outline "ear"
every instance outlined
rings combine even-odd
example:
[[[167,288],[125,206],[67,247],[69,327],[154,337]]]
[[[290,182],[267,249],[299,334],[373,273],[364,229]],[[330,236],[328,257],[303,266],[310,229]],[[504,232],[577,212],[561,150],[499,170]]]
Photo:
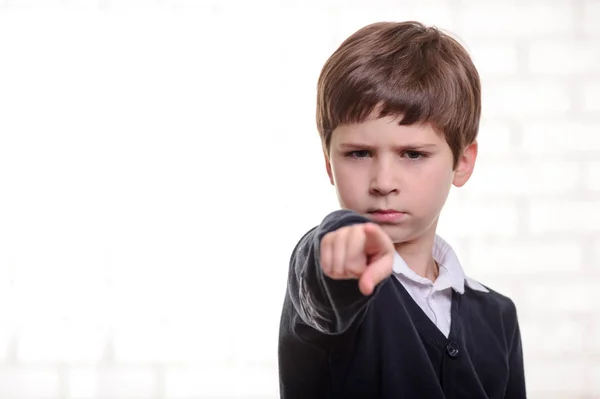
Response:
[[[454,171],[453,185],[457,187],[462,187],[469,179],[473,172],[475,163],[477,157],[478,149],[478,144],[476,140],[464,149],[459,159],[456,167]]]
[[[335,185],[334,182],[332,170],[330,161],[329,157],[327,153],[327,149],[323,147],[323,151],[326,169],[331,185]]]

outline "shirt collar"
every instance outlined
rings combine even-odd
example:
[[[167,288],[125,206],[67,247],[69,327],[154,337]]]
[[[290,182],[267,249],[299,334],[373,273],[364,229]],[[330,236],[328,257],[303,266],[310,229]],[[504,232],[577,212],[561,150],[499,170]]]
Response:
[[[465,290],[465,284],[471,289],[483,292],[489,292],[485,287],[476,281],[466,276],[455,252],[449,244],[436,234],[434,242],[432,253],[434,260],[439,264],[439,275],[434,284],[435,290],[442,290],[447,288],[451,288],[462,295]],[[396,275],[401,275],[417,283],[430,285],[431,281],[419,275],[411,269],[400,255],[396,252],[394,256],[393,271]]]

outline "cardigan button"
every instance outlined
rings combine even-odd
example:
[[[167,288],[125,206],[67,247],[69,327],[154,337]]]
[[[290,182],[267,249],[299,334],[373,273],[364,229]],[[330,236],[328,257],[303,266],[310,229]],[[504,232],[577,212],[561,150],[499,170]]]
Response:
[[[452,358],[454,358],[458,357],[459,353],[459,348],[458,344],[454,341],[449,341],[446,347],[447,354]]]

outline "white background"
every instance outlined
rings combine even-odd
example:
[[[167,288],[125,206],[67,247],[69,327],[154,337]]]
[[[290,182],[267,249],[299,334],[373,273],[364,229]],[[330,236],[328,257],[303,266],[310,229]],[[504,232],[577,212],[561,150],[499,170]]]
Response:
[[[300,236],[336,207],[336,196],[325,175],[314,118],[316,83],[322,64],[347,35],[374,21],[415,19],[446,29],[465,43],[482,75],[484,100],[479,162],[472,180],[463,188],[452,192],[438,232],[455,246],[468,274],[515,300],[521,321],[530,398],[600,399],[600,2],[595,0],[533,1],[229,0],[1,0],[0,5],[0,399],[107,398],[278,398],[277,336],[290,252]]]

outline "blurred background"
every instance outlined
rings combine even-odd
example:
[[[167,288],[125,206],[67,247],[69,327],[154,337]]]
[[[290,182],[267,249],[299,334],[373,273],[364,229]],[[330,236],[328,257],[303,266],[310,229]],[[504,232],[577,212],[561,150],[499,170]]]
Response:
[[[290,254],[299,237],[337,207],[334,189],[328,184],[314,120],[317,75],[326,59],[346,37],[364,25],[381,20],[419,20],[449,32],[467,46],[483,79],[483,104],[479,159],[473,179],[463,188],[452,191],[438,233],[455,247],[469,275],[515,300],[521,321],[529,396],[535,399],[600,399],[600,0],[432,0],[253,0],[0,0],[0,399],[79,399],[278,398],[277,334]]]

